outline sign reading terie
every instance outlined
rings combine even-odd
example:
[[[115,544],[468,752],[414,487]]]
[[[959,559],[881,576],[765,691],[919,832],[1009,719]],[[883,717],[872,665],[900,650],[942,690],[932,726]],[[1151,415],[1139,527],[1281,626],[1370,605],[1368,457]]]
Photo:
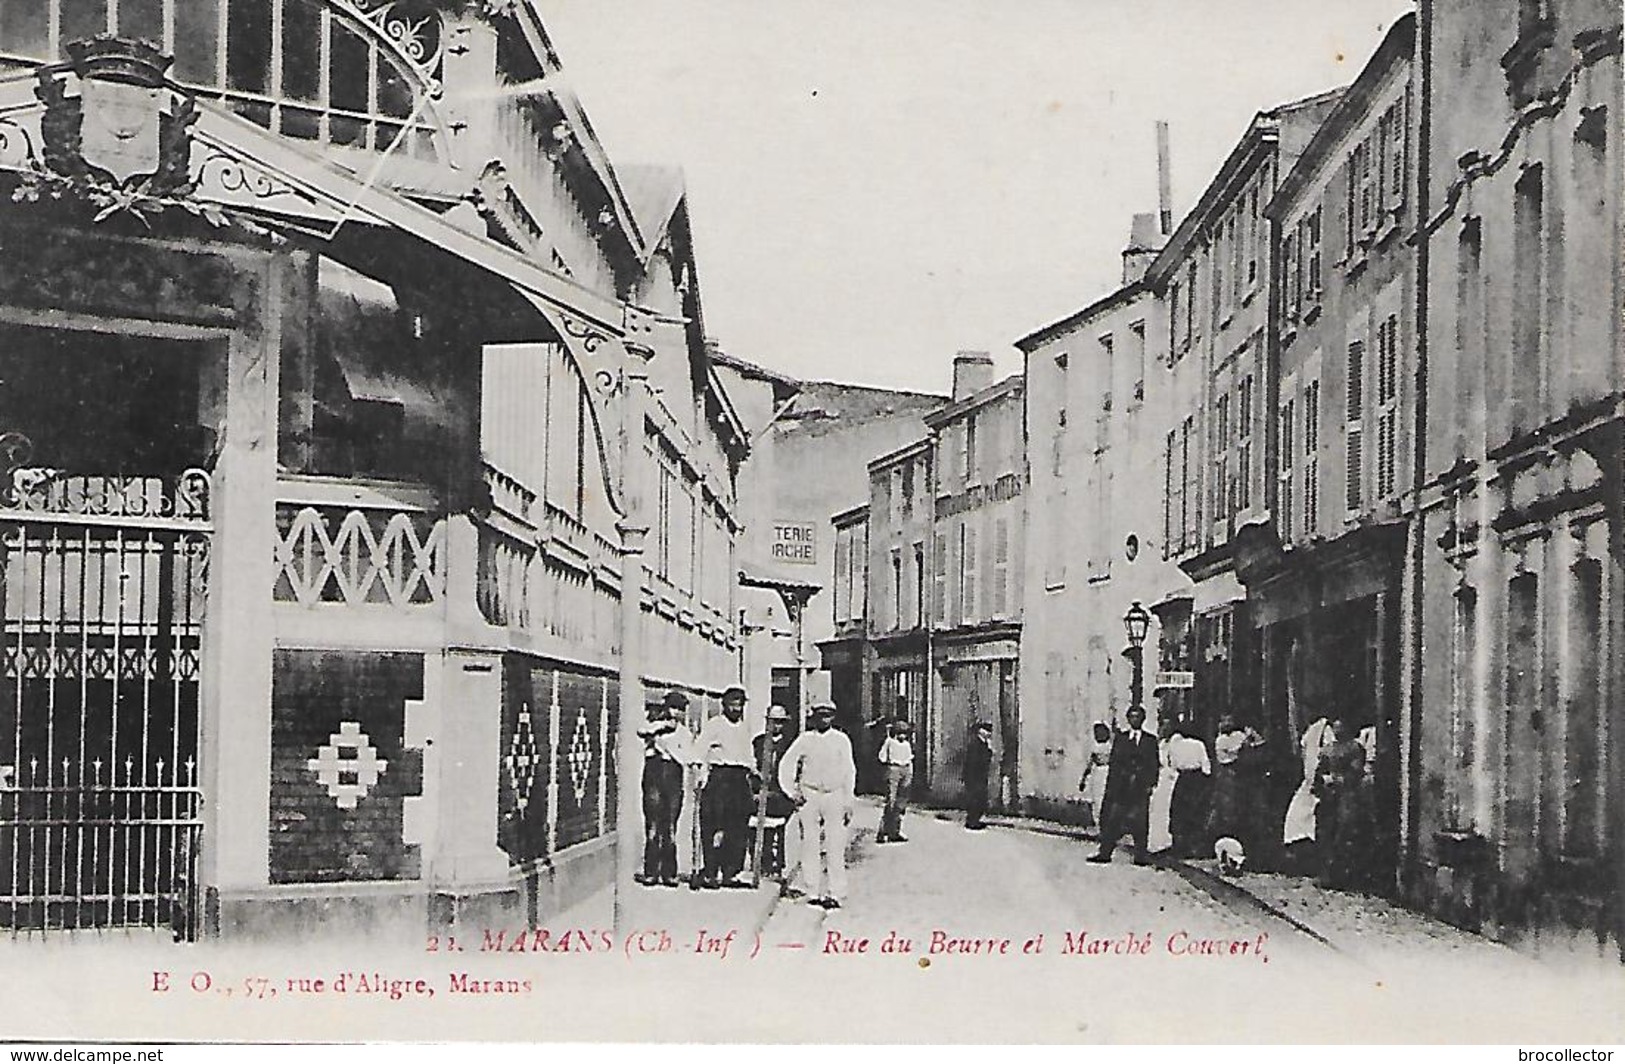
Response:
[[[776,562],[805,565],[817,565],[816,527],[814,523],[776,521],[773,525],[773,533],[771,545],[771,558]]]
[[[1190,671],[1160,671],[1155,674],[1153,688],[1158,689],[1189,689],[1194,688],[1195,674]]]

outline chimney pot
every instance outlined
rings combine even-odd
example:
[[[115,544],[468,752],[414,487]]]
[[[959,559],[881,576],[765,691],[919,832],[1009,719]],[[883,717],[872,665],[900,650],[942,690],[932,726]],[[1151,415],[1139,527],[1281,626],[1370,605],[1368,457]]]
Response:
[[[959,401],[992,385],[994,377],[994,368],[992,356],[986,351],[961,351],[955,355],[953,366],[953,386],[952,397],[954,401]]]

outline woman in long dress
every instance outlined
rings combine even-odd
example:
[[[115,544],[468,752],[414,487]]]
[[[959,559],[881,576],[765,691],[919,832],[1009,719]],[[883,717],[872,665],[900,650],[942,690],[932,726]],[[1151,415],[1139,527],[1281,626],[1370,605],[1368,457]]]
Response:
[[[1161,726],[1162,737],[1159,747],[1159,759],[1160,769],[1157,782],[1150,799],[1147,851],[1154,854],[1169,850],[1174,845],[1171,828],[1172,800],[1179,773],[1169,759],[1169,748],[1173,733],[1171,723]]]
[[[1112,737],[1111,727],[1103,722],[1096,722],[1093,728],[1094,743],[1080,785],[1084,801],[1088,806],[1090,819],[1095,826],[1100,824],[1109,766]]]
[[[1232,716],[1226,715],[1221,718],[1214,744],[1214,783],[1208,834],[1214,839],[1233,838],[1245,848],[1254,842],[1250,828],[1255,820],[1256,799],[1252,793],[1249,761],[1256,758],[1264,740],[1254,729],[1239,727]]]
[[[1286,812],[1283,827],[1283,845],[1291,852],[1295,844],[1314,843],[1316,839],[1316,809],[1318,798],[1315,792],[1315,782],[1322,753],[1336,742],[1336,737],[1331,724],[1326,718],[1318,718],[1305,729],[1301,742],[1303,776],[1301,783],[1293,795]]]

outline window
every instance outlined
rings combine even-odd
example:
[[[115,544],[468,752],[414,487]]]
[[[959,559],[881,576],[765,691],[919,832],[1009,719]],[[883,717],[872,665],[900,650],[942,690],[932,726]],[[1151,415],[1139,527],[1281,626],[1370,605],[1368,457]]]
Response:
[[[1404,94],[1391,108],[1391,134],[1393,138],[1391,148],[1388,208],[1397,215],[1405,204],[1407,189],[1409,86]]]
[[[1359,510],[1363,503],[1363,433],[1364,341],[1356,340],[1349,343],[1347,350],[1346,377],[1346,509],[1351,512]]]
[[[1277,475],[1278,486],[1277,491],[1279,512],[1278,525],[1283,539],[1291,540],[1294,530],[1294,501],[1293,492],[1296,463],[1294,432],[1296,411],[1296,400],[1289,397],[1280,409],[1278,416],[1278,429],[1280,460]]]
[[[961,525],[961,562],[962,584],[961,590],[962,608],[962,617],[965,623],[972,623],[980,616],[977,597],[977,582],[978,554],[976,528],[968,522]]]
[[[893,548],[890,552],[891,578],[890,598],[888,608],[889,628],[896,629],[901,627],[903,612],[903,593],[904,587],[902,554],[899,548]]]
[[[237,114],[288,137],[382,150],[400,137],[406,151],[429,159],[439,155],[439,131],[430,107],[414,119],[436,69],[441,46],[437,16],[416,18],[395,45],[316,0],[34,0],[0,4],[0,52],[42,59],[61,59],[68,42],[106,33],[149,40],[176,59],[173,76],[206,95],[222,99]]]
[[[1147,352],[1146,343],[1146,325],[1144,321],[1138,321],[1130,324],[1130,340],[1129,365],[1134,378],[1131,385],[1130,400],[1136,403],[1143,401],[1145,395],[1146,359]]]
[[[937,533],[934,539],[932,617],[933,621],[945,619],[947,605],[948,539],[945,533]]]
[[[1451,810],[1453,826],[1466,827],[1476,824],[1475,747],[1480,700],[1477,676],[1478,616],[1478,595],[1472,587],[1462,587],[1455,595],[1452,683],[1451,734],[1452,771],[1448,775],[1451,785]]]
[[[1295,318],[1301,314],[1304,294],[1303,275],[1299,238],[1299,233],[1295,230],[1285,234],[1282,239],[1282,298],[1283,308],[1288,318]]]
[[[1569,633],[1564,660],[1569,686],[1565,709],[1563,850],[1570,855],[1592,855],[1598,851],[1602,824],[1602,762],[1600,746],[1601,714],[1599,658],[1603,644],[1602,567],[1596,559],[1584,558],[1572,568],[1572,607],[1568,612]]]
[[[1194,416],[1187,416],[1181,424],[1180,437],[1180,477],[1182,486],[1180,496],[1180,537],[1181,549],[1189,548],[1196,540],[1196,522],[1199,518],[1199,500],[1191,498],[1194,494],[1193,471],[1191,460],[1191,439],[1194,434]]]
[[[912,626],[916,628],[924,627],[925,619],[926,588],[925,583],[926,566],[923,542],[916,542],[913,546],[913,568],[914,582],[912,602]]]
[[[902,516],[906,519],[913,511],[915,491],[915,464],[912,459],[904,462],[901,468],[901,494],[902,498],[901,507]]]
[[[978,456],[978,417],[973,413],[966,417],[964,424],[964,474],[967,483],[974,483],[980,480],[981,471]]]
[[[1318,207],[1307,216],[1304,222],[1305,235],[1303,242],[1305,248],[1306,268],[1305,281],[1312,301],[1318,305],[1323,286],[1322,281],[1321,234],[1322,226],[1322,209]]]
[[[1513,342],[1507,376],[1513,432],[1527,428],[1533,418],[1533,404],[1537,398],[1544,369],[1541,363],[1541,341],[1544,317],[1546,240],[1544,231],[1543,172],[1539,165],[1529,167],[1517,181],[1514,208],[1514,240],[1512,310]]]
[[[838,625],[851,616],[851,594],[850,590],[852,541],[850,533],[843,530],[837,534],[834,563],[833,621]]]
[[[1213,421],[1213,433],[1211,442],[1212,472],[1210,487],[1210,511],[1215,522],[1222,520],[1228,513],[1228,466],[1230,439],[1230,395],[1226,393],[1216,397]]]
[[[1183,332],[1185,318],[1181,301],[1183,294],[1180,283],[1176,281],[1169,286],[1169,336],[1172,349],[1170,363],[1177,361],[1184,347],[1188,346],[1188,335]]]
[[[1398,316],[1391,315],[1378,324],[1377,436],[1377,498],[1388,498],[1396,488],[1398,458],[1397,451],[1399,349]]]
[[[1195,308],[1197,300],[1197,265],[1194,261],[1187,265],[1187,276],[1185,288],[1187,295],[1185,310],[1184,333],[1184,343],[1187,347],[1196,340],[1196,321]]]
[[[1237,511],[1245,511],[1251,507],[1251,474],[1253,407],[1253,378],[1249,373],[1240,383],[1238,400],[1237,451],[1237,478],[1235,496],[1232,503]]]
[[[1256,186],[1249,192],[1248,203],[1248,225],[1246,237],[1246,257],[1247,261],[1246,280],[1247,291],[1251,292],[1256,289],[1259,280],[1258,237],[1260,217],[1259,212],[1259,191]]]
[[[1175,540],[1175,517],[1181,510],[1177,495],[1184,485],[1175,478],[1175,462],[1177,454],[1177,432],[1170,431],[1166,434],[1164,451],[1163,532],[1163,557],[1166,561],[1178,549]]]
[[[888,475],[888,514],[890,523],[895,527],[900,526],[905,516],[906,509],[904,501],[903,480],[903,468],[899,465],[891,468]]]
[[[1109,444],[1110,429],[1109,425],[1113,399],[1112,389],[1115,378],[1114,355],[1114,341],[1111,334],[1104,334],[1099,339],[1101,354],[1101,379],[1103,383],[1100,401],[1100,406],[1096,421],[1096,439],[1095,443],[1097,451],[1105,449]]]
[[[992,593],[991,612],[996,617],[1006,617],[1009,611],[1010,526],[1007,518],[999,517],[996,521],[992,582],[993,588]]]
[[[1318,479],[1320,392],[1320,381],[1309,382],[1305,389],[1303,417],[1304,421],[1303,446],[1304,453],[1303,508],[1303,531],[1306,538],[1315,535],[1318,530],[1319,483]]]

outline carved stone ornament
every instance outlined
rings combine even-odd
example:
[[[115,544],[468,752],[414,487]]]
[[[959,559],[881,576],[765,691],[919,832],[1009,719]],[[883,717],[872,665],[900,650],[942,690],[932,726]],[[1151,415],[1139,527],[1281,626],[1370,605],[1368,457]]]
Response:
[[[124,212],[143,220],[176,206],[220,226],[229,222],[216,207],[193,201],[195,187],[191,176],[192,130],[198,116],[195,100],[170,89],[165,73],[174,60],[144,41],[107,36],[67,43],[68,63],[39,69],[34,93],[43,104],[39,153],[31,157],[12,198],[18,202],[75,199],[96,207],[96,222]]]

